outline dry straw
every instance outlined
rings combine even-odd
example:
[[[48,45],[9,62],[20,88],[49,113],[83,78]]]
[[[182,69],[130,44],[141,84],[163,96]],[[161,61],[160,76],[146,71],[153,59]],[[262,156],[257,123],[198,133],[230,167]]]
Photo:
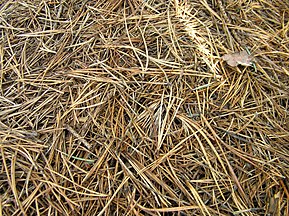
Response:
[[[43,0],[0,0],[0,7],[0,205],[0,215],[216,215],[289,215],[289,120],[288,116],[289,80],[289,0],[222,1],[218,0],[96,0],[92,1],[74,0],[47,1]],[[244,50],[254,58],[251,66],[231,66],[222,60],[222,56]]]

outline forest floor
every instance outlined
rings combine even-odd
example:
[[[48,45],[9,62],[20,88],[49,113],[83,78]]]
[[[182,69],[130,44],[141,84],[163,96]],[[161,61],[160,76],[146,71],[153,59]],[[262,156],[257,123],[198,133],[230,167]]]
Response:
[[[116,0],[16,0],[0,0],[0,215],[170,215],[289,215],[289,0],[284,0]]]

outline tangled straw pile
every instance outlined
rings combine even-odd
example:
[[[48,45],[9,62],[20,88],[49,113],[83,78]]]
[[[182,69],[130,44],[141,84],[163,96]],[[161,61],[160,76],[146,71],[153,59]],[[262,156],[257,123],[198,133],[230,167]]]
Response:
[[[92,1],[74,0],[51,1],[41,0],[0,0],[0,29],[1,33],[0,60],[0,188],[1,195],[0,212],[4,215],[215,215],[289,215],[289,119],[288,115],[289,83],[289,0],[222,1],[218,0],[96,0]],[[232,67],[222,60],[222,55],[246,50],[254,56],[253,65]]]

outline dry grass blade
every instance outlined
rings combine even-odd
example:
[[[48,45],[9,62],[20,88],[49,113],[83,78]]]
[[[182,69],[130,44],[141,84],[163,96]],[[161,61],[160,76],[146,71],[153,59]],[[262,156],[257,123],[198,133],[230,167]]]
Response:
[[[0,215],[159,215],[289,215],[289,98],[289,0],[222,1],[218,0],[97,0],[93,1],[69,0],[56,1],[30,0],[0,1]]]

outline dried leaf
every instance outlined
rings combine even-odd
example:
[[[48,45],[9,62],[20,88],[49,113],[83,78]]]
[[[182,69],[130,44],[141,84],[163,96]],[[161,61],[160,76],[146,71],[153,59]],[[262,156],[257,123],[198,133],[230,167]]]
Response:
[[[244,51],[232,53],[233,54],[226,54],[222,56],[222,59],[228,63],[229,65],[234,67],[240,64],[240,65],[247,66],[251,66],[252,62],[251,63],[252,58],[245,50]]]

